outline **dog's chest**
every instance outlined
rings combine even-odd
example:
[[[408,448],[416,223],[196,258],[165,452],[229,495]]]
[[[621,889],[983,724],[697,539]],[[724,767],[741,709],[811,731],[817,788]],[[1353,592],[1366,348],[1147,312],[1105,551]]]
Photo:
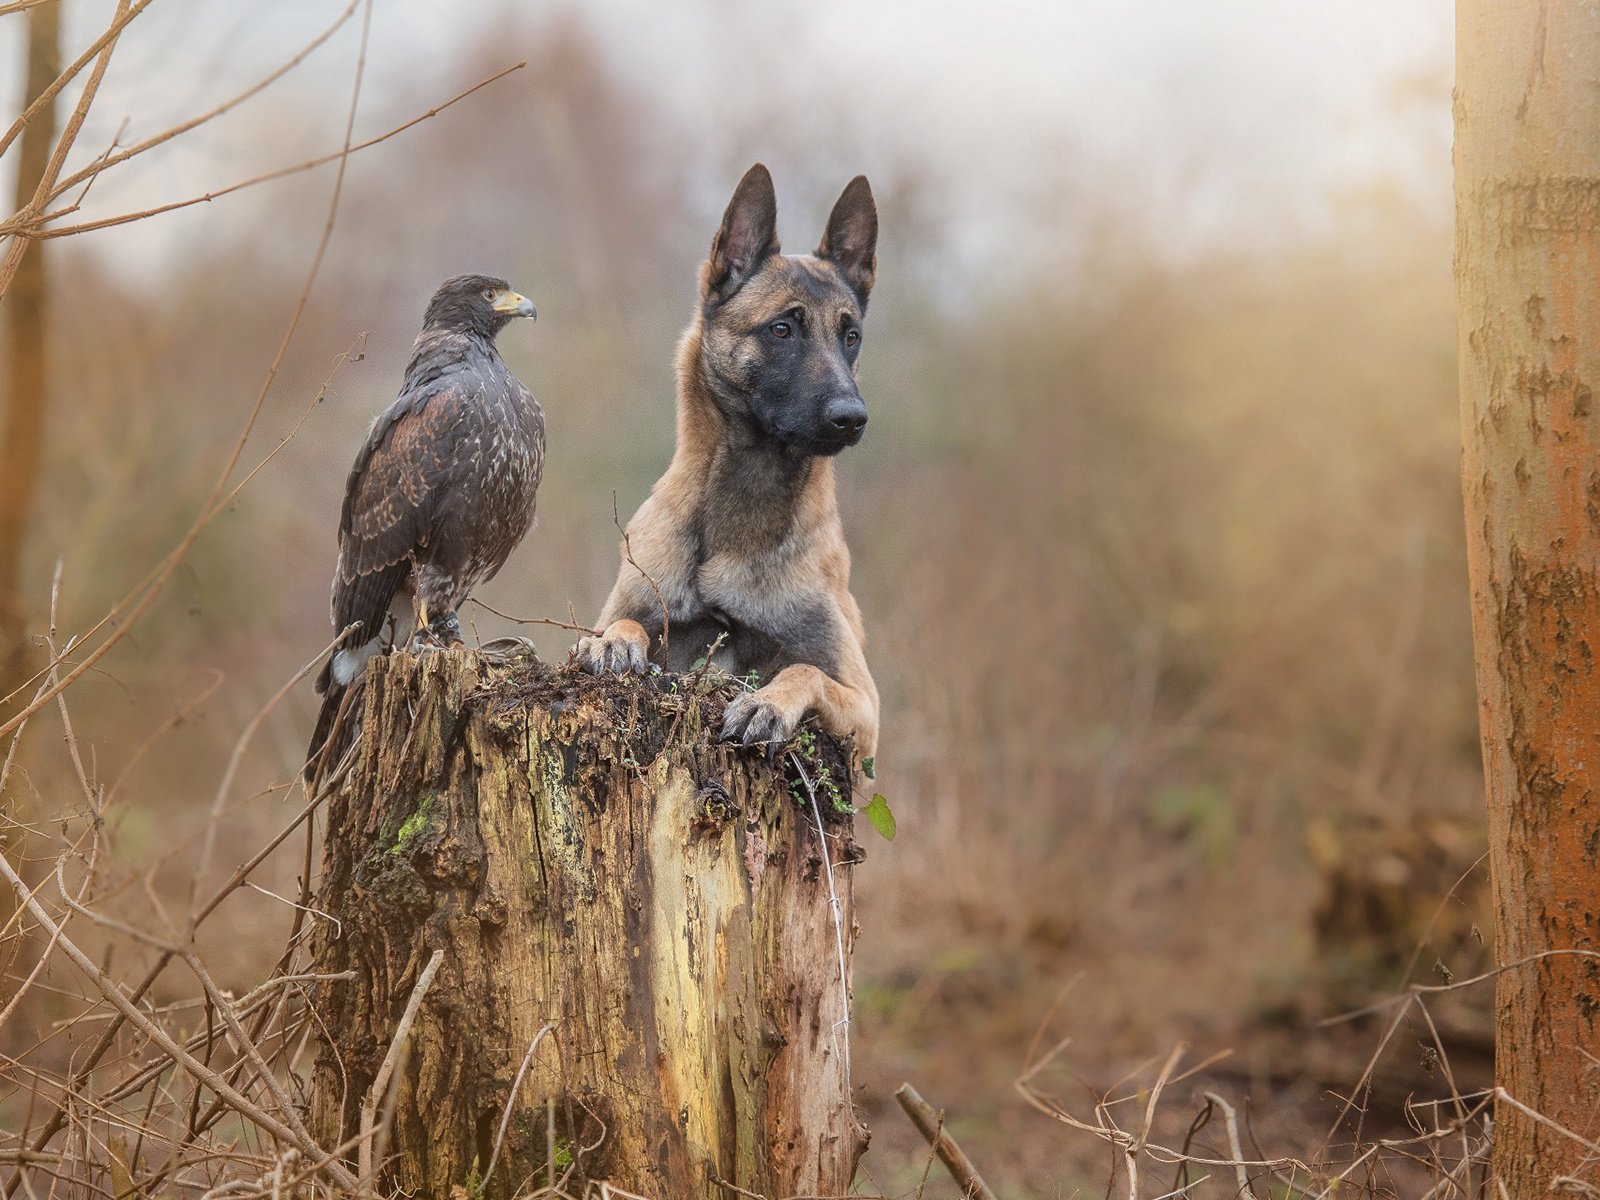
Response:
[[[723,555],[709,556],[692,574],[692,604],[685,606],[682,619],[688,639],[695,644],[697,657],[720,633],[725,639],[715,659],[718,665],[740,673],[756,670],[767,676],[794,662],[809,662],[828,670],[837,654],[829,599],[815,587],[816,576],[790,555]]]

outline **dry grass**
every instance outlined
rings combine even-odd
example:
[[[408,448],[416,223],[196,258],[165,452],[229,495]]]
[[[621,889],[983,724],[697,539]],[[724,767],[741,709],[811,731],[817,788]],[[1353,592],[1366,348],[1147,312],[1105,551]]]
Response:
[[[140,875],[111,867],[115,801],[88,774],[65,693],[54,708],[65,732],[60,749],[79,778],[80,800],[53,830],[27,830],[29,844],[60,849],[16,866],[0,853],[0,874],[20,903],[0,936],[0,951],[18,985],[0,1011],[0,1034],[11,1046],[0,1073],[7,1127],[0,1135],[0,1159],[13,1167],[6,1194],[117,1197],[163,1193],[250,1197],[374,1192],[387,1118],[384,1070],[363,1104],[362,1137],[347,1147],[319,1147],[305,1129],[310,1060],[317,1043],[317,994],[348,980],[309,972],[303,951],[318,920],[311,875],[314,814],[339,771],[209,896],[195,891],[181,916],[160,902],[153,870]],[[1495,972],[1409,989],[1365,1014],[1381,1017],[1381,1034],[1328,1129],[1313,1137],[1306,1121],[1247,1107],[1217,1053],[1189,1063],[1185,1046],[1140,1064],[1107,1088],[1093,1088],[1082,1074],[1102,1068],[1102,1052],[1075,1066],[1072,1039],[1055,1031],[1075,1024],[1076,996],[1067,990],[1034,1032],[1016,1090],[1031,1108],[1066,1129],[1061,1138],[1094,1139],[1109,1150],[1108,1196],[1471,1196],[1485,1185],[1493,1103],[1517,1103],[1499,1090],[1462,1083],[1432,1013],[1434,1001],[1490,983]],[[266,978],[246,991],[221,988],[195,947],[199,930],[222,919],[235,929],[285,907],[292,913],[285,948]],[[1431,1084],[1400,1107],[1405,1130],[1373,1109],[1374,1084],[1385,1056],[1416,1054],[1419,1046]],[[251,815],[231,803],[231,776],[223,776],[202,835],[170,853],[204,860],[228,824]],[[290,898],[257,887],[254,876],[276,852],[300,858],[300,891]],[[284,700],[283,688],[240,731],[231,760],[243,759],[264,718]],[[915,1184],[868,1184],[876,1194],[923,1196],[929,1185],[926,1160]],[[570,1172],[525,1194],[568,1196]],[[142,892],[155,919],[137,924],[125,915]],[[402,1016],[385,1063],[398,1059],[407,1023]],[[409,1012],[428,990],[426,970],[415,986]],[[941,1114],[935,1136],[952,1145]]]

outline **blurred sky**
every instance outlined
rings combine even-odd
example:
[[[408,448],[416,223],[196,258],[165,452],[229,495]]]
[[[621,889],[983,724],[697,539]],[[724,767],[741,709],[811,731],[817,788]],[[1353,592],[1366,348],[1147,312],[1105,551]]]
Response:
[[[1327,222],[1343,199],[1381,178],[1427,206],[1448,204],[1451,9],[1448,0],[1352,0],[1339,4],[1253,0],[1199,3],[1170,0],[1005,0],[980,6],[936,0],[863,4],[826,0],[785,8],[711,0],[662,5],[623,0],[591,4],[378,0],[358,137],[438,102],[470,83],[466,47],[501,46],[506,64],[528,56],[552,21],[579,21],[640,94],[704,132],[707,156],[763,130],[793,154],[815,145],[880,177],[897,161],[932,175],[958,253],[1005,262],[1086,191],[1160,222],[1167,252],[1182,256],[1225,242],[1288,239]],[[84,156],[105,146],[125,118],[124,143],[225,98],[293,53],[345,7],[335,0],[287,0],[245,5],[158,0],[127,34],[80,146]],[[86,209],[96,215],[206,191],[339,145],[360,19],[354,20],[273,92],[163,151],[161,171],[132,171],[100,182]],[[196,213],[147,223],[138,238],[98,238],[99,245],[129,279],[155,280],[180,247],[223,230]],[[8,110],[20,90],[21,16],[0,20],[0,79]],[[69,0],[71,56],[88,43],[113,8],[106,0]],[[487,93],[445,119],[504,122],[507,153],[515,153],[516,128]],[[280,183],[221,203],[270,207]],[[705,182],[710,207],[744,164]],[[374,153],[404,156],[403,139]]]

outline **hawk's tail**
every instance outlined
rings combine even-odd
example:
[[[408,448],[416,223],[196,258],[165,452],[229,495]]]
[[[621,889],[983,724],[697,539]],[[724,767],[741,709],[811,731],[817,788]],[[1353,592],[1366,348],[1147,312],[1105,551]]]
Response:
[[[315,787],[338,765],[357,738],[361,727],[364,689],[358,685],[348,686],[332,683],[326,688],[315,727],[307,749],[306,762],[302,776],[308,787]]]

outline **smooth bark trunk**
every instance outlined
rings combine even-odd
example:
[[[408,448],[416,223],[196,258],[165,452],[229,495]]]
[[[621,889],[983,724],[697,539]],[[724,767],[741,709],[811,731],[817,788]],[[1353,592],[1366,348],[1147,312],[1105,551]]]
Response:
[[[1600,1002],[1600,832],[1600,410],[1594,391],[1600,384],[1600,6],[1460,0],[1455,115],[1458,284],[1464,491],[1499,963],[1509,966],[1497,983],[1497,1081],[1505,1094],[1589,1140],[1600,1134],[1600,1042],[1595,1035]],[[1594,1154],[1504,1099],[1496,1107],[1493,1193],[1515,1200],[1548,1195],[1563,1176],[1600,1186]]]

